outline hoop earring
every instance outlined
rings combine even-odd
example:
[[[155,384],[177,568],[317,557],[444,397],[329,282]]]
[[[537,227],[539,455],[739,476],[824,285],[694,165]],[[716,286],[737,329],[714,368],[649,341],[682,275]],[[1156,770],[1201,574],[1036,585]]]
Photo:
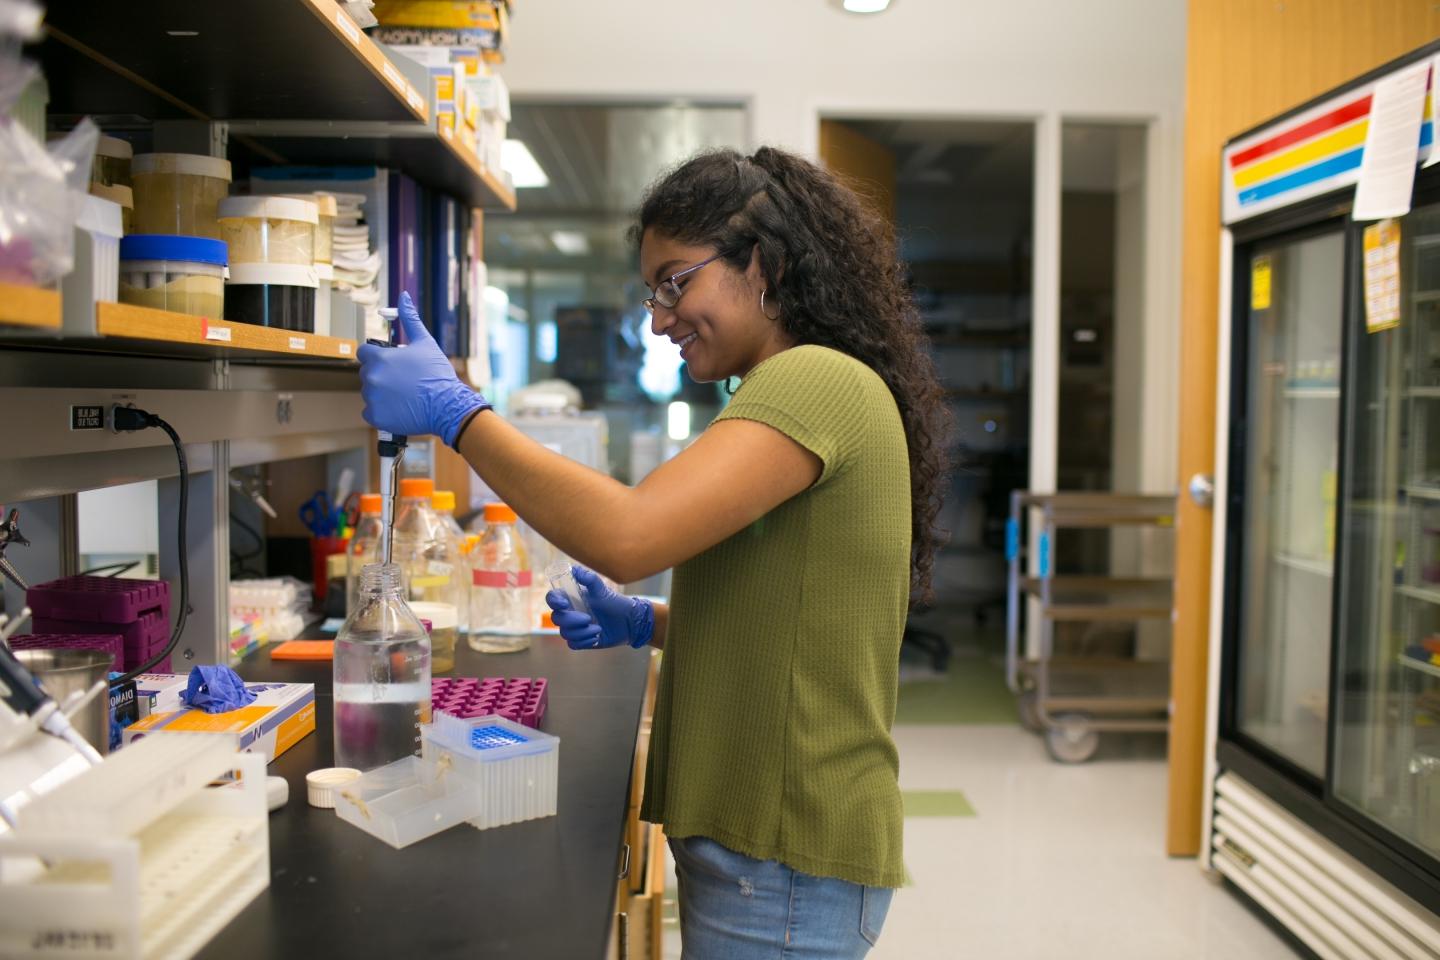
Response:
[[[773,316],[768,313],[765,308],[765,298],[767,289],[763,289],[760,298],[760,307],[762,314],[768,319],[772,321],[777,321],[780,316],[779,308]]]

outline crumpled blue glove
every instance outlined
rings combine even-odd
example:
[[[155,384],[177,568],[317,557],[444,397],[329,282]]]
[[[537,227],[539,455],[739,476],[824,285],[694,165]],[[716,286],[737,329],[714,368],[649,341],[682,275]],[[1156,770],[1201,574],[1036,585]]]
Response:
[[[390,348],[368,343],[360,347],[357,356],[361,364],[362,394],[365,404],[363,418],[377,429],[404,436],[436,435],[452,448],[462,428],[478,411],[494,408],[482,395],[460,382],[449,359],[445,356],[421,320],[407,291],[402,292],[398,306],[399,317],[409,343],[402,348]]]
[[[211,714],[227,712],[243,707],[256,700],[257,696],[232,669],[224,665],[205,666],[197,665],[192,670],[188,678],[186,690],[179,695],[184,704]]]
[[[571,649],[600,649],[626,644],[639,649],[648,645],[653,635],[654,623],[653,605],[649,601],[620,594],[609,588],[596,573],[576,563],[572,568],[573,576],[584,593],[592,614],[573,609],[568,597],[562,591],[552,590],[546,594],[546,601],[552,611],[552,618]]]

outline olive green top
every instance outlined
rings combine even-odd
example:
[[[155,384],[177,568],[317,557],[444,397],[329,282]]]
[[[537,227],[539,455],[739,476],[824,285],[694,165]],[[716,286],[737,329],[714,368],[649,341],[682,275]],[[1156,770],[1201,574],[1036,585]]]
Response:
[[[754,367],[718,419],[748,419],[772,426],[813,453],[824,463],[818,482],[740,532],[675,568],[641,816],[664,825],[669,837],[706,836],[744,855],[781,862],[805,873],[887,888],[902,886],[902,809],[897,780],[899,759],[890,732],[895,710],[899,651],[908,604],[910,549],[910,483],[906,438],[894,398],[882,380],[863,363],[832,349],[809,345],[788,349]]]

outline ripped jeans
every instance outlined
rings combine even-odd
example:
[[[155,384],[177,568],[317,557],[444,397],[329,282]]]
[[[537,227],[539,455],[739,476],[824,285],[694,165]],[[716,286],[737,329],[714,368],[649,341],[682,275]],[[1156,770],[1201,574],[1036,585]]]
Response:
[[[678,884],[683,960],[861,960],[878,940],[894,891],[888,888],[867,887],[839,879],[811,876],[774,861],[760,861],[735,852],[706,837],[691,837],[669,841],[675,861]]]

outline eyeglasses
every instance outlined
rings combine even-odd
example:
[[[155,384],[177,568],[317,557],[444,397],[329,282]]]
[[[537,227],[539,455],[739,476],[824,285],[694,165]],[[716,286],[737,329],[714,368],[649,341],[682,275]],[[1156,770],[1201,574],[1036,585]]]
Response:
[[[679,272],[660,282],[654,289],[652,297],[646,298],[641,303],[653,315],[657,305],[667,308],[673,308],[678,302],[683,293],[683,288],[677,281],[719,258],[721,254],[717,254],[697,264]]]

